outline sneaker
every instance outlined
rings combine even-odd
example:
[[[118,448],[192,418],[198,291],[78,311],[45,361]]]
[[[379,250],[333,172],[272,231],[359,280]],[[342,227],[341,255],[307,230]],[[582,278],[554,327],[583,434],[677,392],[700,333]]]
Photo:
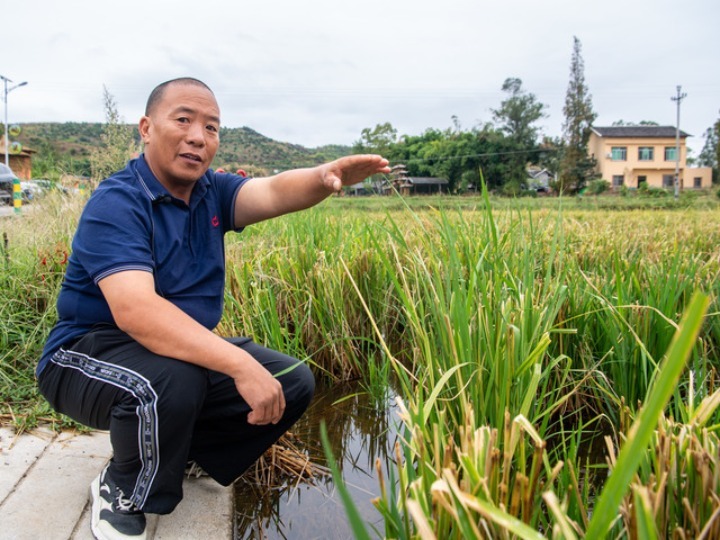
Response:
[[[205,477],[209,476],[208,473],[203,470],[198,463],[193,460],[189,460],[186,465],[185,472],[185,476],[188,478],[194,477],[195,478]]]
[[[91,529],[94,536],[97,540],[146,540],[146,521],[144,513],[126,497],[124,493],[112,480],[108,474],[108,466],[98,476],[91,484],[90,489],[92,506],[91,511]]]

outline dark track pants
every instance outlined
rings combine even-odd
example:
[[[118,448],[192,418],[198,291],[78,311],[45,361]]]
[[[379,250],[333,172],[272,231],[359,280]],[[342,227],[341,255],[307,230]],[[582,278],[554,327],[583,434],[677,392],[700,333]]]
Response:
[[[187,460],[195,460],[214,480],[228,486],[259,458],[303,414],[310,402],[314,391],[314,378],[308,367],[295,359],[257,344],[246,338],[232,338],[227,340],[244,349],[272,373],[277,374],[294,367],[278,376],[285,394],[286,408],[283,418],[277,425],[255,426],[247,422],[249,407],[239,394],[232,379],[225,375],[185,362],[153,354],[118,329],[108,325],[92,331],[71,346],[56,353],[39,376],[39,389],[56,410],[91,428],[109,430],[114,454],[109,471],[116,483],[145,512],[164,514],[171,512],[182,498],[182,484]]]

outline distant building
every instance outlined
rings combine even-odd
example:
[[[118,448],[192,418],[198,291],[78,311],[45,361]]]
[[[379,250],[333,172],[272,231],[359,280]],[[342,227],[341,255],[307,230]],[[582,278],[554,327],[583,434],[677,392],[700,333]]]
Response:
[[[592,127],[587,151],[596,159],[598,173],[616,189],[622,186],[637,189],[644,181],[648,187],[663,188],[673,188],[676,164],[676,128],[665,126],[615,126],[611,127]],[[680,130],[679,183],[682,189],[711,188],[712,172],[711,168],[699,168],[687,167],[686,161],[687,155],[686,138],[690,135]]]
[[[550,182],[555,180],[555,175],[546,169],[537,167],[531,167],[533,166],[527,168],[526,172],[527,174],[526,185],[528,189],[543,192],[549,191],[550,187]]]
[[[392,184],[386,180],[360,182],[347,187],[346,192],[350,195],[388,195],[392,194],[396,191],[403,195],[419,195],[423,194],[448,193],[449,182],[445,179],[432,177],[402,177],[397,179]]]
[[[399,191],[403,195],[434,194],[437,193],[447,193],[449,189],[449,182],[445,179],[433,177],[406,177],[400,187]]]
[[[347,187],[345,190],[348,195],[360,196],[361,195],[379,195],[384,194],[388,183],[384,180],[375,181],[371,179],[364,182],[360,182]]]
[[[9,153],[9,166],[20,180],[28,180],[32,179],[32,154],[37,152],[24,146],[19,154]],[[6,145],[4,135],[0,134],[0,160],[4,163]]]

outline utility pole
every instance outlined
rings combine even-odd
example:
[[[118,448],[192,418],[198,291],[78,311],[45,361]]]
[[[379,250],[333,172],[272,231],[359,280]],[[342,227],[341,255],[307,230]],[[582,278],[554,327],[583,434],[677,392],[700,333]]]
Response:
[[[9,167],[9,157],[8,122],[8,93],[17,88],[27,85],[27,81],[25,81],[8,88],[8,83],[14,82],[4,76],[0,75],[0,79],[3,81],[4,85],[3,97],[5,113],[4,119],[5,153],[5,165]]]
[[[681,87],[679,84],[676,88],[677,92],[676,96],[671,97],[671,100],[676,102],[677,111],[676,122],[676,160],[674,182],[675,193],[674,191],[675,200],[679,198],[679,172],[680,150],[679,138],[680,114],[680,109],[681,101],[688,95],[685,93],[681,93]]]

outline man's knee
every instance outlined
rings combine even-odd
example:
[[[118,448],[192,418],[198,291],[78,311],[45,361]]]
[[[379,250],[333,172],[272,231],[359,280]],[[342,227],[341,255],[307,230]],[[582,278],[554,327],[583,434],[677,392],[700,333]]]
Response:
[[[166,371],[161,379],[156,381],[154,387],[158,395],[159,408],[166,414],[171,414],[178,417],[192,418],[202,409],[208,388],[208,378],[206,369],[184,362],[178,361],[178,365]]]
[[[283,353],[259,345],[247,338],[229,338],[228,341],[242,348],[252,356],[274,375],[281,383],[284,391],[287,409],[302,414],[309,404],[314,394],[315,384],[314,376],[308,365]]]

